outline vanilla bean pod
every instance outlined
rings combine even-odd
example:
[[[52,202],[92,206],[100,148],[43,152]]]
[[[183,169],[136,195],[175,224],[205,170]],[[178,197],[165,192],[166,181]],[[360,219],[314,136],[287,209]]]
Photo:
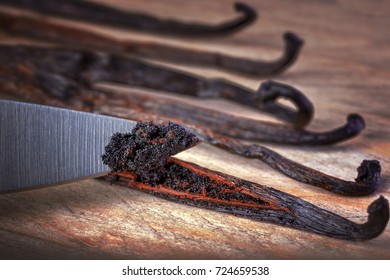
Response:
[[[221,98],[259,110],[270,114],[275,117],[292,124],[298,128],[304,127],[311,121],[314,111],[313,106],[306,96],[294,88],[278,83],[263,83],[257,91],[253,91],[227,80],[204,78],[175,70],[166,68],[142,61],[128,58],[116,55],[110,55],[98,60],[96,64],[91,66],[91,70],[94,74],[90,76],[92,81],[104,81],[159,90],[172,93],[188,96],[207,99],[212,98]],[[296,110],[277,103],[279,98],[283,98],[289,100],[296,108]]]
[[[169,175],[156,185],[137,181],[132,174],[126,172],[115,174],[120,179],[117,183],[144,191],[172,201],[214,210],[261,221],[269,222],[335,238],[358,241],[368,240],[376,237],[384,231],[388,222],[388,202],[382,195],[367,207],[368,221],[362,224],[358,224],[316,206],[296,197],[262,185],[239,179],[235,177],[202,168],[194,164],[187,163],[173,158],[167,164],[165,172]]]
[[[104,99],[101,103],[103,107],[98,109],[106,114],[117,111],[123,113],[122,117],[126,117],[126,109],[133,111],[141,111],[145,113],[153,114],[185,124],[209,129],[217,134],[243,140],[249,140],[294,145],[298,145],[317,146],[334,144],[346,141],[356,136],[364,129],[365,125],[363,118],[357,114],[348,115],[346,124],[332,130],[324,132],[316,132],[303,129],[296,129],[289,126],[257,120],[240,116],[231,115],[223,112],[196,106],[182,102],[173,101],[165,98],[157,98],[135,92],[132,92],[131,96],[114,90],[99,90],[100,98]],[[272,85],[275,82],[267,82]],[[110,100],[113,100],[112,106]]]
[[[236,11],[242,13],[241,17],[216,25],[205,25],[197,23],[188,23],[165,19],[161,19],[145,14],[128,11],[124,11],[100,4],[87,1],[69,0],[2,0],[0,4],[26,9],[45,14],[69,19],[73,19],[124,28],[138,31],[154,33],[161,35],[169,35],[185,37],[199,37],[228,35],[236,32],[249,25],[256,20],[257,16],[256,12],[249,6],[243,3],[236,3],[234,7]]]
[[[66,103],[83,107],[87,102],[93,109],[98,106],[98,96],[90,95],[84,96],[91,87],[95,81],[102,81],[115,79],[115,65],[110,61],[118,61],[107,55],[96,55],[91,52],[30,47],[0,46],[0,89],[4,92],[12,93],[33,99],[39,103]],[[359,115],[355,114],[348,116],[347,123],[342,127],[326,132],[313,132],[278,124],[274,124],[242,117],[235,116],[213,110],[196,107],[191,105],[145,96],[140,96],[134,93],[130,96],[123,95],[119,97],[113,92],[101,91],[101,98],[105,99],[103,105],[111,103],[110,96],[115,106],[129,107],[135,110],[141,110],[173,119],[178,119],[185,123],[208,128],[219,134],[243,139],[264,141],[296,145],[321,145],[332,144],[347,140],[359,134],[364,127],[364,121]],[[273,82],[266,82],[260,88],[259,94],[269,110],[274,109],[280,113],[289,110],[279,110],[281,106],[274,103],[277,96],[286,96],[306,101],[302,104],[302,115],[311,117],[311,110],[305,112],[304,107],[309,104],[308,108],[313,108],[303,94],[289,86]],[[134,68],[133,81],[149,79],[148,83],[154,83],[156,89],[162,76],[164,87],[185,87],[185,82],[177,84],[175,80],[169,80],[171,72],[163,68],[156,72],[157,77],[153,76],[146,76],[142,69]],[[114,73],[107,73],[111,67]],[[247,102],[251,99],[248,92]],[[189,87],[195,85],[190,83]],[[123,68],[120,72],[124,72]],[[123,80],[122,76],[119,80]]]
[[[121,40],[102,35],[89,31],[54,23],[33,17],[17,16],[0,12],[0,29],[14,36],[21,36],[58,43],[101,50],[109,52],[119,52],[146,58],[152,58],[172,62],[215,67],[243,74],[251,74],[260,77],[267,77],[282,73],[294,63],[298,57],[303,42],[298,36],[293,33],[288,32],[284,34],[284,53],[280,58],[274,61],[267,62],[231,56],[218,53],[189,49],[149,42],[143,42],[127,40]]]
[[[369,214],[367,223],[357,224],[296,197],[266,186],[247,181],[170,157],[177,152],[197,144],[198,141],[195,136],[176,125],[171,123],[165,126],[151,123],[139,123],[130,134],[115,134],[106,148],[102,160],[113,170],[118,183],[150,193],[173,201],[214,210],[294,228],[339,239],[362,241],[377,237],[386,228],[389,218],[389,208],[388,201],[382,196],[370,204],[367,210]]]
[[[377,190],[381,181],[381,169],[380,162],[376,160],[363,160],[359,167],[357,168],[358,174],[354,182],[346,181],[323,173],[293,161],[263,146],[256,144],[246,144],[238,140],[223,136],[219,136],[212,132],[199,129],[193,131],[206,142],[235,154],[249,158],[258,159],[266,163],[274,169],[297,181],[324,189],[337,194],[348,196],[363,196],[371,194]]]

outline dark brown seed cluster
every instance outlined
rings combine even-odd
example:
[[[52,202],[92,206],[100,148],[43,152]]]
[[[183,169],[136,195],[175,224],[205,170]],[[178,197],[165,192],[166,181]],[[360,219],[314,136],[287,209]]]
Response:
[[[105,152],[102,157],[103,163],[109,166],[113,171],[118,172],[127,171],[135,173],[141,181],[146,181],[156,183],[159,179],[159,170],[163,169],[167,162],[169,157],[194,146],[199,143],[199,139],[185,128],[175,123],[170,122],[167,124],[155,124],[151,122],[139,122],[134,128],[131,133],[118,133],[114,134],[110,142],[105,148]]]

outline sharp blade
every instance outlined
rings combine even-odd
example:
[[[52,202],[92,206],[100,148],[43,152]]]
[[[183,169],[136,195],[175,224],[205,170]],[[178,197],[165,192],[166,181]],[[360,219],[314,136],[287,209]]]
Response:
[[[10,101],[0,100],[0,191],[15,191],[29,188],[55,185],[92,177],[96,177],[109,172],[108,167],[102,163],[101,156],[112,135],[117,132],[130,132],[136,123],[131,121],[99,115],[25,103]]]

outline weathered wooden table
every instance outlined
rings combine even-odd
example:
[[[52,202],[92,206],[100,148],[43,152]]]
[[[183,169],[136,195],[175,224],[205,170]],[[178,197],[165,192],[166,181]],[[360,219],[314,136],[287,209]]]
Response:
[[[381,194],[390,199],[390,66],[390,32],[390,4],[386,1],[264,1],[248,0],[259,12],[261,18],[252,26],[233,36],[217,39],[185,41],[173,38],[158,38],[148,35],[101,28],[83,24],[86,28],[90,28],[122,38],[134,38],[157,41],[255,58],[274,59],[281,53],[283,32],[289,30],[297,32],[306,41],[301,57],[293,68],[275,79],[290,84],[304,92],[313,102],[316,108],[315,117],[309,128],[320,131],[333,128],[345,122],[346,115],[353,112],[360,113],[366,120],[366,128],[362,135],[350,141],[329,147],[288,147],[280,145],[267,145],[285,156],[332,175],[350,180],[356,177],[356,168],[363,159],[379,159],[382,166],[382,186],[376,194],[361,198],[348,198],[335,195],[292,180],[272,170],[261,162],[232,155],[205,144],[182,153],[177,157],[220,171],[285,191],[357,222],[364,222],[367,216],[366,207]],[[24,258],[185,259],[390,259],[390,227],[376,239],[364,242],[350,242],[333,239],[283,227],[174,203],[134,190],[91,179],[67,185],[18,193],[0,195],[0,258]],[[219,22],[234,14],[231,1],[180,1],[176,0],[156,1],[127,0],[104,1],[126,8],[148,12],[163,17],[210,22]],[[253,89],[257,88],[261,80],[221,72],[216,70],[175,66],[204,76],[228,78]],[[187,99],[187,102],[262,119],[269,117],[217,100],[202,102]],[[9,43],[21,41],[2,36],[0,41]]]

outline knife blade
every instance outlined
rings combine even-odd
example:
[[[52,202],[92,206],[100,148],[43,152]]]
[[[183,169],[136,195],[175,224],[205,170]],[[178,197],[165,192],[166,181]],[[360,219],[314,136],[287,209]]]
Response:
[[[113,134],[117,132],[124,133],[130,132],[137,122],[112,117],[27,103],[4,100],[0,100],[0,192],[18,191],[33,188],[56,185],[103,175],[111,170],[101,161],[101,156],[104,152],[104,148],[109,142]]]

